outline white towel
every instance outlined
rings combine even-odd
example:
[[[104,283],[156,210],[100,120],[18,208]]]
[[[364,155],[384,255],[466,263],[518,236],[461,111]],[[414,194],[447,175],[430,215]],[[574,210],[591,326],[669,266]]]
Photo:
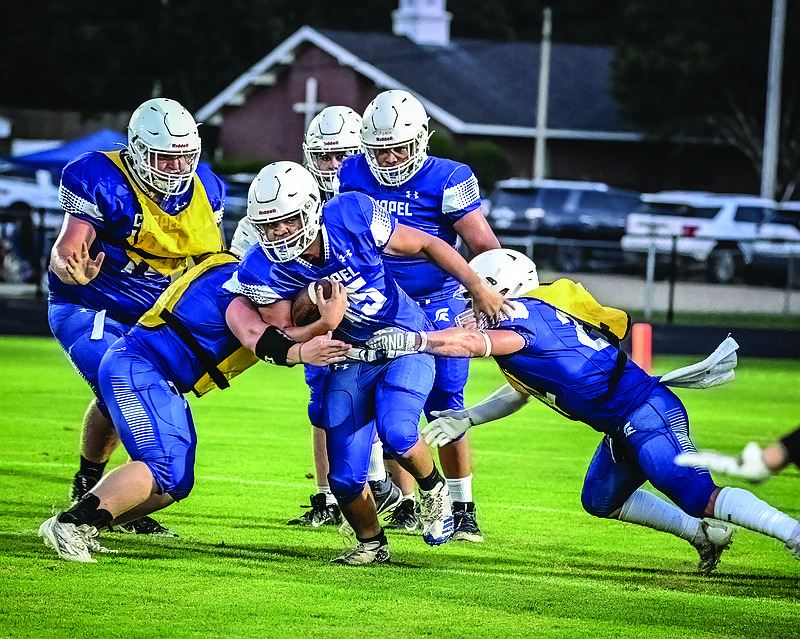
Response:
[[[729,335],[708,358],[698,363],[674,370],[661,377],[661,381],[666,385],[673,387],[705,389],[731,382],[735,377],[734,369],[737,364],[736,350],[738,346],[737,342]]]

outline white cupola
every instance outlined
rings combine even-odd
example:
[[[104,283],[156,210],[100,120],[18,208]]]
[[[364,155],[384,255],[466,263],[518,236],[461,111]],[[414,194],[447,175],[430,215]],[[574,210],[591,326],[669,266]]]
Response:
[[[399,0],[399,9],[392,12],[393,26],[393,34],[400,36],[405,36],[417,44],[426,45],[437,45],[444,46],[449,44],[450,36],[450,22],[453,15],[445,10],[446,0]]]

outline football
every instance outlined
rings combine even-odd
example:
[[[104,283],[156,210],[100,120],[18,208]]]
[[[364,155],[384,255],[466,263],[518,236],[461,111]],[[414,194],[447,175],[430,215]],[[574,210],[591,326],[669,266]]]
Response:
[[[291,317],[294,325],[299,327],[308,325],[316,321],[320,318],[320,313],[316,303],[316,286],[320,286],[324,300],[330,298],[332,291],[332,282],[327,279],[322,279],[308,285],[299,291],[292,302]]]

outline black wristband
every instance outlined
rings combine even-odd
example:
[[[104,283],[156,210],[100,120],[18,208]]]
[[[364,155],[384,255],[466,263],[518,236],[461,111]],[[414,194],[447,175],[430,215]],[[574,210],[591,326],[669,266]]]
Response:
[[[288,351],[296,342],[292,340],[276,327],[270,325],[266,329],[258,341],[255,348],[255,355],[263,360],[276,365],[287,366],[287,357]]]

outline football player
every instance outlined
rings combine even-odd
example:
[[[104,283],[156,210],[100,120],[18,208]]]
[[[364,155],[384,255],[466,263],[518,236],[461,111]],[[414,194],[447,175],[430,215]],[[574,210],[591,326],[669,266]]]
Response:
[[[460,357],[492,356],[510,383],[468,410],[445,410],[423,429],[427,443],[438,446],[457,437],[472,426],[510,415],[534,397],[573,420],[582,421],[605,435],[589,465],[581,498],[585,510],[596,517],[613,518],[673,534],[693,544],[700,556],[698,572],[708,575],[715,569],[733,534],[731,523],[779,539],[800,559],[800,523],[741,488],[717,487],[706,470],[678,466],[675,461],[676,452],[694,452],[685,406],[659,377],[652,377],[625,356],[619,348],[559,307],[527,295],[539,287],[534,263],[522,254],[504,249],[479,255],[470,263],[479,275],[513,300],[513,310],[498,322],[488,321],[484,330],[453,328],[423,335],[382,334],[369,342],[372,347],[385,349],[387,341],[396,350],[401,343],[416,351]],[[666,501],[640,487],[647,481],[673,501]],[[732,380],[731,371],[708,369],[722,381]]]
[[[230,253],[217,253],[179,278],[129,332],[116,341],[103,357],[98,372],[99,385],[113,421],[131,460],[108,473],[66,512],[52,517],[42,524],[38,534],[64,559],[94,563],[92,552],[109,552],[96,541],[99,529],[113,528],[154,512],[188,496],[194,484],[194,462],[197,439],[190,408],[183,394],[192,391],[199,397],[216,387],[227,388],[231,379],[255,363],[256,344],[267,328],[256,309],[237,300],[237,311],[227,314],[234,295],[223,290],[222,284],[233,274],[239,259],[256,240],[247,218],[242,218],[234,235]],[[325,335],[288,349],[284,365],[308,362],[319,365],[342,360],[350,347]],[[324,321],[338,325],[347,303],[340,285],[320,306]],[[236,326],[242,342],[228,329],[228,323]]]
[[[315,178],[324,202],[333,197],[336,186],[338,168],[344,160],[360,151],[361,117],[353,109],[343,106],[331,106],[325,108],[313,118],[305,135],[303,146],[305,166]],[[308,414],[312,427],[312,447],[317,483],[317,493],[310,496],[311,507],[302,515],[287,522],[289,524],[316,528],[325,525],[338,525],[342,523],[340,509],[331,491],[327,477],[329,469],[325,443],[325,432],[321,423],[322,395],[327,367],[305,365],[304,370],[305,379],[310,391]],[[379,514],[397,505],[401,497],[399,491],[386,476],[379,440],[376,444],[377,451],[372,457],[369,474],[370,484]]]
[[[426,155],[430,134],[425,107],[410,93],[398,89],[380,93],[367,107],[362,117],[361,139],[364,152],[343,164],[339,172],[340,192],[357,191],[368,194],[399,222],[426,232],[456,247],[460,237],[474,255],[500,247],[483,214],[477,179],[469,167],[458,162]],[[437,329],[452,326],[456,316],[464,311],[464,300],[453,297],[459,285],[448,273],[423,258],[386,254],[385,260],[398,284],[418,303]],[[471,449],[465,436],[439,449],[439,459],[453,499],[454,515],[454,540],[482,542],[483,537],[477,522],[472,491]],[[440,357],[436,359],[436,374],[433,388],[425,405],[425,416],[430,421],[432,410],[463,409],[463,390],[468,377],[469,360]],[[391,473],[403,490],[405,499],[394,511],[387,528],[414,531],[417,525],[415,511],[413,482],[390,462]]]
[[[291,325],[291,301],[300,289],[324,277],[341,282],[347,290],[349,307],[333,336],[360,347],[374,331],[391,325],[417,331],[431,326],[423,311],[396,285],[381,254],[423,254],[449,272],[472,293],[477,308],[493,317],[502,309],[505,300],[476,276],[463,258],[446,242],[400,223],[368,196],[355,192],[339,194],[322,206],[318,186],[309,171],[293,162],[277,162],[263,168],[250,187],[247,214],[257,231],[261,250],[250,251],[227,286],[258,305],[265,321],[280,330],[259,341],[259,351],[280,358],[295,341],[307,339],[314,331],[314,324],[300,328]],[[451,537],[453,523],[449,491],[416,427],[434,378],[433,357],[421,355],[376,362],[353,360],[330,366],[322,398],[322,422],[326,435],[330,487],[346,519],[355,531],[357,544],[332,560],[337,563],[353,565],[389,562],[390,556],[387,538],[378,521],[374,499],[366,479],[376,431],[386,449],[410,472],[420,486],[424,541],[432,546],[444,543]]]
[[[69,162],[62,173],[59,195],[65,213],[62,229],[53,247],[50,258],[48,319],[52,332],[79,373],[87,381],[95,396],[86,412],[82,428],[80,467],[73,481],[72,498],[77,501],[97,482],[119,441],[98,388],[97,368],[106,350],[135,323],[169,285],[171,276],[182,274],[192,259],[198,262],[224,248],[220,227],[224,204],[224,183],[200,162],[201,142],[195,121],[189,112],[173,99],[157,98],[144,102],[132,114],[128,129],[128,146],[115,152],[89,152]],[[149,518],[119,529],[137,533],[172,534],[165,528]]]

